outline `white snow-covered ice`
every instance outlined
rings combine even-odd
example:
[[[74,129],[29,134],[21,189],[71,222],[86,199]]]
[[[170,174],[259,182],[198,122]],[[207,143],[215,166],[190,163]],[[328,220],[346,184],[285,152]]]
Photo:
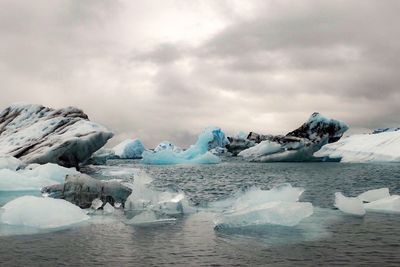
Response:
[[[26,226],[44,229],[64,227],[69,225],[78,223],[89,219],[89,216],[86,215],[85,211],[67,201],[60,199],[47,198],[31,196],[23,196],[9,202],[1,208],[0,222],[4,224],[20,226]]]
[[[390,132],[383,132],[375,134],[359,134],[344,138],[335,143],[327,144],[314,154],[314,156],[321,157],[328,157],[334,159],[339,159],[343,162],[400,162],[400,131],[394,131]]]
[[[24,163],[20,160],[14,157],[7,155],[0,155],[0,169],[8,169],[14,171],[15,171],[24,166]]]

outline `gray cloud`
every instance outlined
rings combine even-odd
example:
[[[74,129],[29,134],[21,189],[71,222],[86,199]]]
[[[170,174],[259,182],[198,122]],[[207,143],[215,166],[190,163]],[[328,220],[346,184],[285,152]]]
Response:
[[[314,111],[349,122],[354,132],[387,126],[399,126],[400,75],[398,75],[400,42],[395,25],[400,23],[397,11],[400,5],[399,1],[313,1],[309,0],[291,1],[197,1],[170,0],[166,1],[90,1],[42,0],[33,2],[4,0],[0,4],[0,108],[16,101],[25,101],[57,107],[72,105],[83,108],[91,118],[106,125],[118,133],[113,143],[129,137],[139,137],[150,147],[167,138],[184,146],[194,142],[198,132],[210,125],[218,125],[229,133],[252,130],[267,133],[284,133],[298,126]]]

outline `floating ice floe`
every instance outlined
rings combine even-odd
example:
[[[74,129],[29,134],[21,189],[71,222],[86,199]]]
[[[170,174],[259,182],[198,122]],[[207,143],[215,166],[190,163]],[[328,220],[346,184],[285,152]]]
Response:
[[[374,212],[393,213],[400,213],[400,196],[398,195],[391,195],[391,196],[364,204],[364,208],[369,212]]]
[[[384,132],[373,134],[363,134],[355,135],[342,139],[338,142],[326,145],[320,150],[313,155],[319,157],[328,157],[332,159],[338,159],[342,162],[400,162],[400,131],[390,131],[388,132]]]
[[[368,212],[398,213],[400,213],[400,195],[389,195],[389,188],[381,188],[367,191],[361,194],[357,197],[347,197],[343,196],[340,192],[335,193],[335,206],[342,211],[349,214],[357,215],[361,216]]]
[[[290,132],[284,136],[280,135],[261,135],[254,133],[250,133],[247,138],[248,142],[238,141],[239,139],[232,138],[232,144],[237,144],[237,146],[228,145],[228,151],[232,150],[236,151],[243,146],[251,146],[241,152],[237,155],[251,161],[264,162],[289,161],[291,162],[312,161],[320,161],[324,158],[317,158],[312,155],[323,146],[329,143],[335,142],[339,140],[348,128],[346,124],[340,121],[327,118],[318,113],[313,113],[307,122],[294,131]],[[250,142],[257,143],[254,147]]]
[[[144,211],[139,214],[135,216],[129,220],[126,221],[126,224],[139,225],[145,225],[149,224],[160,223],[171,222],[176,221],[176,218],[161,218],[153,211]]]
[[[221,161],[219,157],[212,154],[208,151],[217,147],[224,147],[228,142],[224,134],[220,128],[215,127],[213,128],[208,128],[201,133],[198,138],[197,142],[188,149],[184,151],[176,152],[172,149],[166,149],[155,151],[157,152],[145,151],[143,153],[143,157],[142,161],[146,164],[156,164],[160,165],[193,163],[194,164],[215,164]]]
[[[9,202],[1,208],[0,222],[4,224],[33,227],[42,229],[63,227],[90,219],[83,210],[76,206],[64,200],[31,196],[23,196]]]
[[[335,195],[335,207],[336,207],[343,212],[348,214],[360,216],[364,216],[366,212],[365,211],[363,203],[358,197],[346,197],[340,192],[336,192]]]
[[[64,182],[66,175],[72,175],[80,173],[73,168],[68,168],[62,167],[56,164],[50,163],[42,165],[36,164],[32,164],[25,167],[25,169],[20,169],[15,171],[8,169],[0,169],[0,191],[16,191],[35,190],[39,190],[43,187]]]
[[[382,188],[378,189],[375,189],[367,191],[359,195],[358,197],[361,201],[366,202],[371,202],[388,197],[390,196],[389,189],[387,188]]]
[[[144,152],[145,148],[141,141],[138,139],[128,139],[119,144],[112,149],[112,150],[116,156],[122,159],[137,159],[142,158],[142,153]]]
[[[221,226],[228,227],[241,227],[255,225],[264,225],[269,224],[287,226],[295,226],[302,220],[313,214],[313,207],[311,203],[305,202],[298,202],[299,198],[304,190],[300,188],[293,187],[289,184],[284,184],[279,186],[275,187],[270,190],[262,190],[258,188],[253,188],[245,192],[238,193],[232,198],[214,203],[209,206],[213,209],[222,209],[216,220],[216,224],[219,228]]]

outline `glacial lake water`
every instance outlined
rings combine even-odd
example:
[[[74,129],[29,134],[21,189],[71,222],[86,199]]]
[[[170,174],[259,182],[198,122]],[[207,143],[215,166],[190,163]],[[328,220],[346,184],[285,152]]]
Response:
[[[400,266],[400,214],[367,213],[363,218],[345,215],[333,207],[334,193],[340,191],[349,196],[354,196],[367,190],[383,187],[389,187],[391,194],[400,194],[400,164],[353,164],[331,163],[250,163],[231,158],[217,165],[194,165],[158,166],[141,165],[139,161],[111,161],[109,165],[142,169],[154,178],[153,186],[160,189],[177,188],[183,190],[194,206],[198,207],[199,212],[180,217],[174,222],[136,226],[126,224],[116,216],[101,216],[92,222],[57,231],[32,234],[0,235],[0,266],[202,266],[358,266]],[[236,191],[247,187],[256,186],[266,189],[282,183],[289,183],[293,186],[306,188],[300,200],[311,202],[315,207],[313,215],[294,227],[272,226],[214,229],[215,214],[205,208],[209,202],[226,198]],[[35,192],[9,193],[0,192],[0,206],[12,199],[25,194],[39,194]],[[0,225],[0,232],[7,232],[4,225]]]

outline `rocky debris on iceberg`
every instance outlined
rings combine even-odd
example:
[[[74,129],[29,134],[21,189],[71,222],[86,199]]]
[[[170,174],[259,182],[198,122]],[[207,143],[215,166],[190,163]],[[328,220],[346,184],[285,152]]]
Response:
[[[293,226],[297,225],[300,221],[312,215],[313,213],[313,207],[311,203],[307,202],[299,202],[299,198],[305,189],[293,187],[289,184],[283,184],[268,190],[262,190],[258,188],[252,188],[244,192],[237,193],[234,197],[211,204],[210,207],[215,210],[221,209],[223,210],[216,219],[216,229],[223,227],[243,227],[257,225],[272,225]]]
[[[228,144],[228,140],[226,139],[225,135],[221,129],[217,127],[212,127],[204,130],[199,136],[197,142],[185,151],[175,152],[171,149],[167,149],[151,152],[153,151],[144,151],[142,156],[143,156],[142,162],[146,164],[164,165],[169,164],[186,164],[184,163],[193,164],[215,164],[220,162],[220,158],[208,151],[218,147],[224,148]]]
[[[342,162],[400,162],[400,131],[386,131],[381,133],[369,134],[362,134],[354,135],[342,139],[338,142],[326,145],[320,150],[313,155],[319,157],[325,157],[332,159],[340,160]]]
[[[43,229],[64,227],[69,225],[78,223],[89,219],[89,216],[80,208],[64,200],[31,196],[23,196],[9,202],[0,209],[0,222],[4,224],[20,226],[25,226]]]
[[[367,212],[397,213],[400,213],[400,195],[390,195],[388,188],[380,188],[367,191],[361,194],[356,197],[346,197],[340,192],[335,193],[335,206],[340,210],[345,213],[354,215],[363,216]]]
[[[42,193],[50,197],[55,198],[64,199],[82,208],[90,208],[95,199],[100,199],[104,204],[109,203],[112,205],[119,203],[123,204],[132,193],[132,189],[124,182],[117,180],[111,180],[103,181],[95,179],[88,175],[84,174],[79,174],[75,175],[68,175],[66,178],[64,183],[45,187],[42,189]]]
[[[122,159],[138,159],[142,158],[142,153],[144,152],[145,148],[141,141],[138,139],[127,139],[119,144],[112,148],[112,150],[115,156]]]
[[[309,119],[301,127],[283,136],[261,135],[250,133],[247,139],[254,142],[262,141],[260,143],[245,150],[241,151],[238,155],[243,157],[251,161],[267,162],[274,161],[319,161],[324,159],[314,157],[313,154],[323,146],[329,143],[337,142],[348,128],[346,124],[337,120],[327,118],[318,113],[313,113]]]
[[[377,134],[385,132],[390,132],[399,131],[400,129],[399,127],[393,127],[391,128],[378,128],[374,130],[373,130],[372,134]]]
[[[79,164],[85,162],[96,151],[102,147],[113,134],[102,125],[89,121],[88,117],[82,110],[71,107],[60,109],[54,109],[45,107],[40,105],[22,104],[14,104],[3,110],[0,114],[0,154],[10,155],[17,158],[27,163],[37,163],[42,164],[49,163],[56,163],[62,166],[69,167],[79,167]]]
[[[226,147],[227,151],[233,155],[233,156],[237,156],[240,152],[256,145],[258,142],[255,141],[250,139],[252,133],[248,134],[248,135],[241,132],[232,137],[228,137],[229,142]]]
[[[0,170],[0,191],[22,191],[35,190],[40,191],[43,187],[56,184],[63,183],[67,175],[75,175],[80,173],[73,168],[66,168],[52,163],[48,163],[43,165],[35,164],[31,164],[17,170],[14,170],[16,165],[11,169],[4,168]],[[18,159],[14,162],[17,163]]]

